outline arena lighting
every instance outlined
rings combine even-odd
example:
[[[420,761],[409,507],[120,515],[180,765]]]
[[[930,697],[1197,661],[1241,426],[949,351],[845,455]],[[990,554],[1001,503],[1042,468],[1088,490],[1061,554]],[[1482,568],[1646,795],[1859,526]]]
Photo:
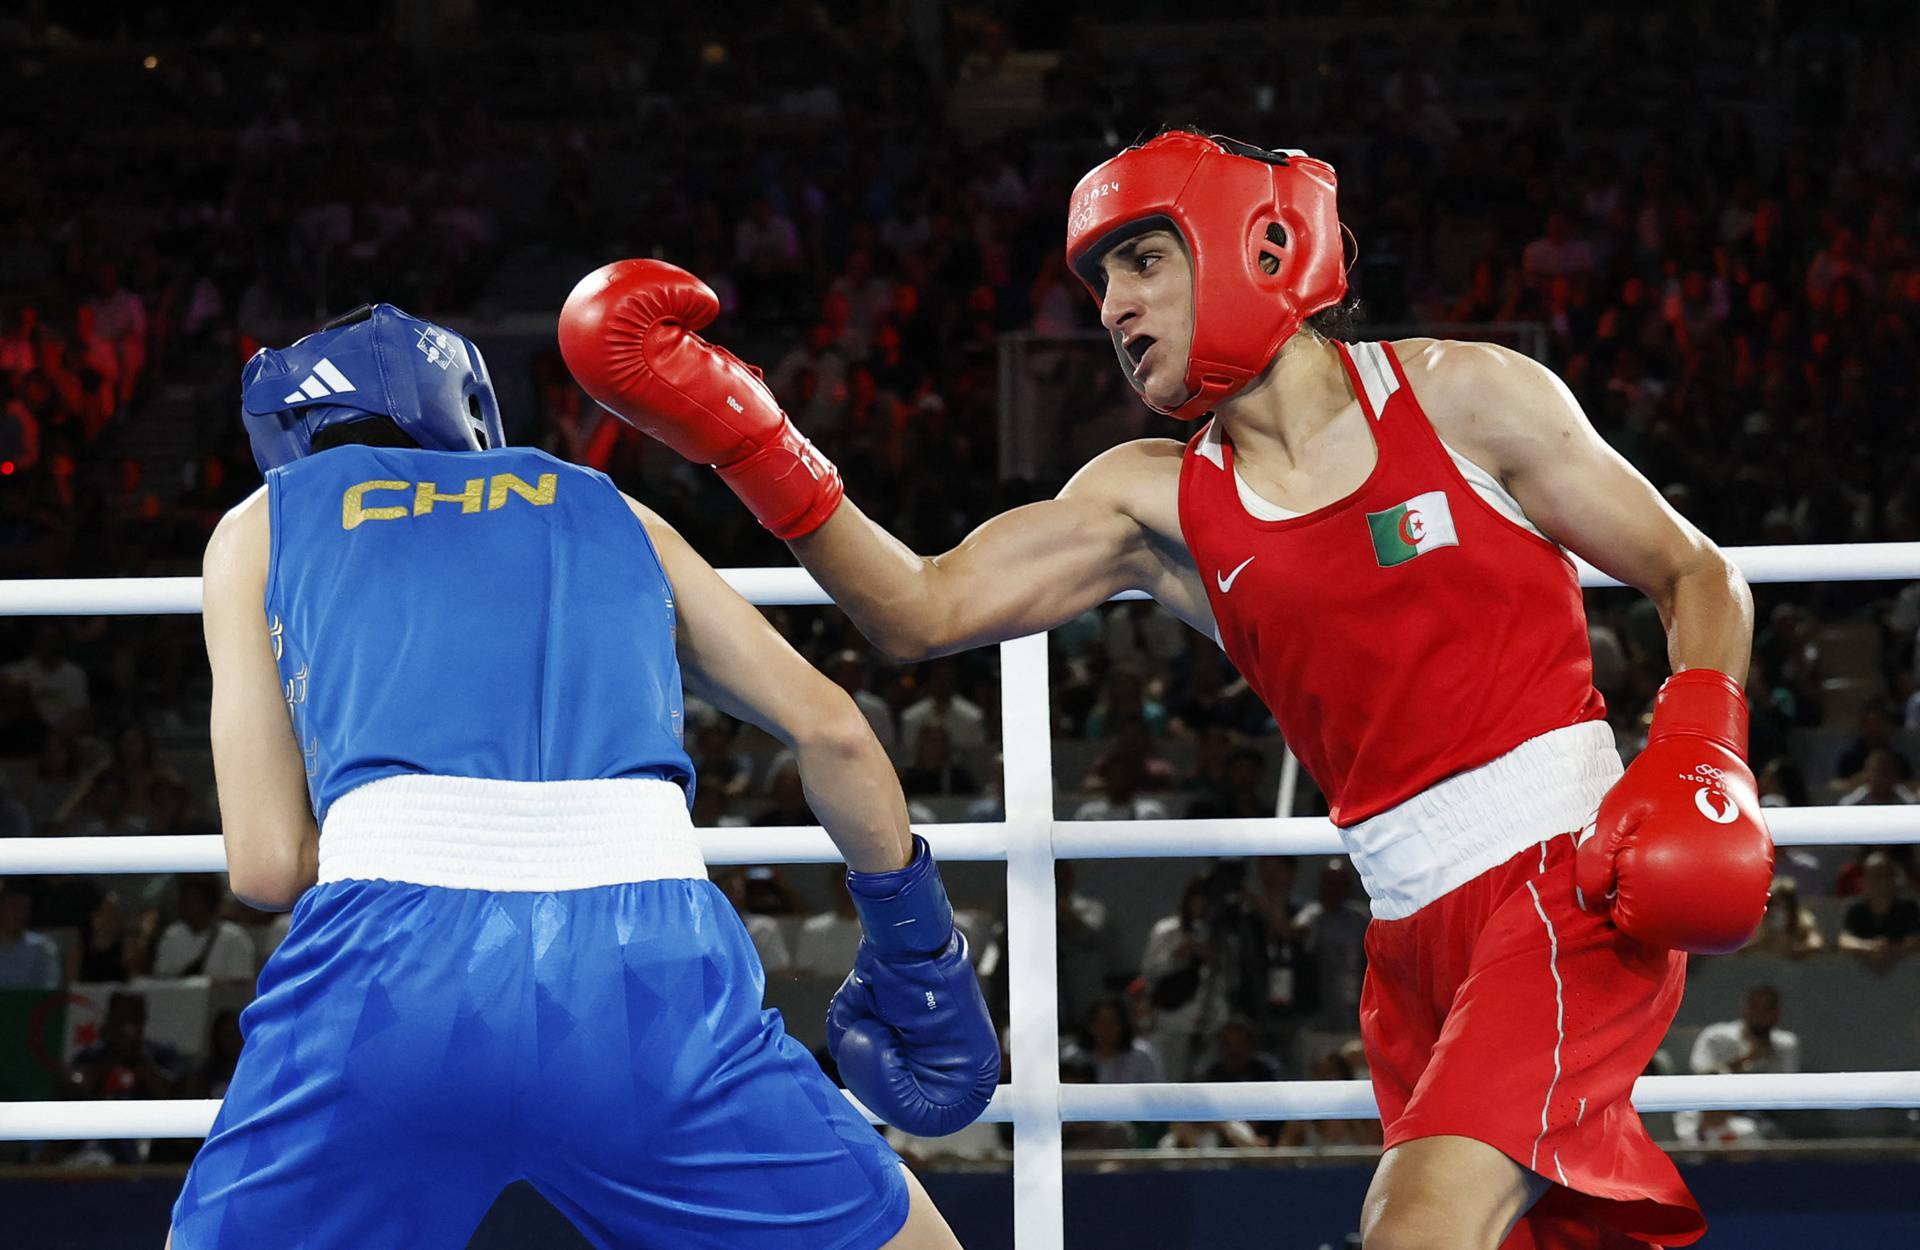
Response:
[[[1324,819],[1281,819],[1082,822],[1054,820],[1047,646],[1042,634],[1000,644],[1004,744],[1021,744],[1003,752],[1006,817],[998,822],[923,827],[942,859],[1006,861],[1011,1065],[1019,1080],[1000,1089],[984,1118],[1014,1124],[1014,1231],[1018,1250],[1061,1250],[1064,1238],[1061,1125],[1068,1121],[1370,1118],[1376,1114],[1371,1088],[1364,1081],[1301,1081],[1063,1087],[1059,1081],[1054,863],[1061,858],[1338,853],[1338,833]],[[1652,1077],[1637,1082],[1633,1101],[1642,1111],[1744,1109],[1920,1107],[1920,1071]],[[209,1101],[130,1100],[93,1103],[49,1102],[0,1103],[0,1141],[205,1135],[219,1104]],[[225,861],[219,835],[185,837],[20,838],[0,840],[0,873],[220,871]],[[200,610],[200,584],[196,578],[0,580],[0,615],[190,614]],[[1920,542],[1735,548],[1726,553],[1752,582],[1920,579]],[[1920,843],[1920,807],[1772,809],[1766,814],[1777,844]],[[838,854],[821,828],[700,829],[708,863],[836,862]],[[804,569],[723,570],[733,588],[760,605],[821,605],[831,601]],[[1619,584],[1581,563],[1583,586]]]

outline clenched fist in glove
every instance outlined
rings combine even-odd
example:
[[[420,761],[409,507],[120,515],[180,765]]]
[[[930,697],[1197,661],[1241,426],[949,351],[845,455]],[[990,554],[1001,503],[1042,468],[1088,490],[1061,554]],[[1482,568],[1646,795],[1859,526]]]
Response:
[[[825,523],[845,493],[837,469],[793,427],[756,370],[697,334],[719,314],[719,299],[705,283],[679,267],[657,260],[635,259],[612,263],[584,277],[569,295],[558,322],[562,356],[581,387],[603,407],[695,462],[713,466],[768,530],[784,540],[802,537]]]
[[[848,872],[848,885],[865,931],[853,969],[833,998],[828,1015],[828,1044],[847,1088],[888,1123],[918,1136],[939,1137],[961,1130],[981,1115],[997,1086],[1001,1065],[1000,1044],[970,960],[964,936],[954,927],[950,904],[925,840],[915,836],[913,860],[903,869],[877,873]]]
[[[1748,711],[1743,691],[1728,675],[1713,670],[1693,668],[1670,677],[1658,695],[1646,747],[1602,801],[1594,824],[1581,834],[1576,854],[1576,882],[1582,907],[1609,916],[1621,932],[1645,944],[1700,954],[1720,954],[1738,949],[1751,938],[1764,915],[1773,869],[1773,843],[1759,812],[1753,775],[1745,761]]]

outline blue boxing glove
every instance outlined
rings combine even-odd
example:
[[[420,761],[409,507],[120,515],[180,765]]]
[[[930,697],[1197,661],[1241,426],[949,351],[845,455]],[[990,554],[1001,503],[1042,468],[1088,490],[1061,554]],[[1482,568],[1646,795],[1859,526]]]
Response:
[[[834,996],[828,1012],[828,1045],[848,1089],[886,1122],[920,1137],[938,1137],[957,1132],[979,1117],[995,1091],[1001,1068],[1001,1049],[962,934],[954,927],[949,900],[925,840],[915,835],[912,860],[904,869],[875,873],[848,872],[848,886],[865,931],[853,969]]]

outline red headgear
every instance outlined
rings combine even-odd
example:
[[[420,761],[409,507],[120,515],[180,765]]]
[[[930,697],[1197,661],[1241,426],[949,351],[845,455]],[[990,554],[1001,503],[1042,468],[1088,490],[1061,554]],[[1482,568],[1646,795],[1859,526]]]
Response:
[[[1185,239],[1193,272],[1193,333],[1185,374],[1190,396],[1177,409],[1156,409],[1185,421],[1201,417],[1256,377],[1307,317],[1338,302],[1347,290],[1341,230],[1336,208],[1336,176],[1331,166],[1295,150],[1267,151],[1225,138],[1175,130],[1124,151],[1086,173],[1071,196],[1067,233],[1067,261],[1099,301],[1106,285],[1100,258],[1127,239],[1153,229],[1173,229]],[[1265,255],[1278,267],[1269,275],[1261,265]]]

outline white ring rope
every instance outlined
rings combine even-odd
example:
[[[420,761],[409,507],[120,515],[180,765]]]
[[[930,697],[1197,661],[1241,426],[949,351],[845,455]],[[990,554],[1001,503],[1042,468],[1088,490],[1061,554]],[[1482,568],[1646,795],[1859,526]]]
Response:
[[[1343,855],[1338,830],[1322,817],[1141,821],[1053,821],[1051,851],[1058,860],[1163,857]],[[226,860],[220,835],[119,835],[71,837],[29,837],[0,840],[0,874],[225,872]],[[1777,846],[1920,844],[1920,806],[1824,806],[1763,811]],[[823,829],[816,826],[706,827],[698,831],[708,864],[835,863],[841,858]],[[995,861],[1008,858],[1008,824],[992,822],[918,825],[942,860]]]
[[[1011,993],[1010,1048],[1020,1083],[1002,1088],[984,1118],[1014,1124],[1014,1235],[1020,1250],[1059,1250],[1064,1241],[1060,1128],[1063,1121],[1372,1118],[1377,1111],[1367,1082],[1300,1082],[1062,1086],[1059,1081],[1052,861],[1060,858],[1331,854],[1342,850],[1336,831],[1324,820],[1294,818],[1148,822],[1053,821],[1048,662],[1044,638],[1036,636],[1001,644],[1003,742],[1030,745],[1005,754],[1006,822],[939,825],[926,830],[945,859],[1007,860]],[[1920,1107],[1920,1072],[1648,1077],[1635,1084],[1634,1102],[1642,1110]],[[218,1109],[217,1101],[0,1102],[0,1141],[205,1136]],[[219,836],[31,838],[0,841],[0,873],[219,871],[226,866]],[[0,580],[0,615],[192,614],[201,610],[199,578]],[[1726,548],[1750,583],[1920,579],[1920,542]],[[1920,842],[1920,809],[1817,807],[1768,811],[1769,828],[1781,845]],[[838,858],[822,829],[701,829],[709,863],[830,862]],[[832,601],[804,569],[723,569],[722,576],[758,605],[825,605]],[[1621,585],[1584,562],[1576,562],[1583,587]]]
[[[22,579],[0,580],[0,615],[115,615],[190,614],[200,611],[200,585],[198,577],[151,578]],[[1750,583],[1920,579],[1920,542],[1755,546],[1724,549]],[[743,596],[761,605],[827,605],[832,600],[809,573],[798,568],[721,569],[722,576]],[[1581,586],[1616,587],[1623,583],[1576,559]],[[1118,595],[1116,599],[1142,599],[1148,596],[1138,591]]]
[[[1368,1081],[1310,1081],[1070,1085],[1059,1087],[1059,1119],[1065,1122],[1372,1119],[1379,1113]],[[1920,1107],[1920,1071],[1642,1077],[1635,1085],[1632,1102],[1643,1113],[1683,1110],[1780,1110]],[[60,1102],[0,1102],[0,1140],[84,1140],[123,1137],[204,1137],[220,1105],[218,1100],[134,1100],[92,1103]],[[1003,1085],[982,1117],[987,1122],[1010,1122],[1019,1086]],[[850,1098],[871,1122],[878,1119]]]

